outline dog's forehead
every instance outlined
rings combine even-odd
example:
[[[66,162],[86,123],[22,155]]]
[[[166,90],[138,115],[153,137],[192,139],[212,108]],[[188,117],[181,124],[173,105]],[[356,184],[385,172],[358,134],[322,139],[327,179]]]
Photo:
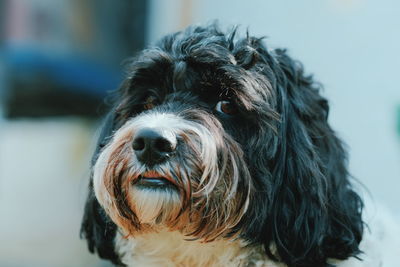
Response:
[[[229,62],[225,65],[214,64],[211,58],[209,64],[199,64],[195,58],[187,59],[177,58],[166,51],[160,52],[158,48],[156,52],[147,50],[142,56],[140,62],[134,62],[135,67],[131,74],[132,87],[137,91],[139,87],[142,93],[146,94],[155,93],[159,96],[165,96],[170,94],[183,93],[191,93],[196,96],[199,96],[206,101],[215,101],[219,99],[235,99],[250,108],[254,103],[267,101],[272,90],[270,82],[266,76],[259,71],[255,70],[249,70],[237,65],[233,62]]]

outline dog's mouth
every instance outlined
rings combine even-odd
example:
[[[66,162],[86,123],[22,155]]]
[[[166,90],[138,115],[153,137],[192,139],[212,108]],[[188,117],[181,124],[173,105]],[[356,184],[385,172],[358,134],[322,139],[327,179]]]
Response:
[[[168,189],[166,188],[176,189],[176,186],[174,181],[173,178],[172,178],[168,176],[164,176],[154,171],[148,171],[137,177],[139,178],[135,181],[134,185],[139,187],[155,189]]]

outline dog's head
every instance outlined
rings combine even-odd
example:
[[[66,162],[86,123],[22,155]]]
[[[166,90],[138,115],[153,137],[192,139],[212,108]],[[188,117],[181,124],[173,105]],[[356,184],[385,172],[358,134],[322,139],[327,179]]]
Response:
[[[300,63],[291,59],[284,50],[267,50],[261,39],[247,36],[241,39],[235,37],[235,30],[226,35],[213,26],[207,27],[192,27],[164,38],[157,46],[143,51],[131,64],[128,76],[118,94],[116,103],[108,116],[94,159],[92,177],[82,230],[92,251],[96,249],[101,256],[117,262],[119,257],[113,252],[113,240],[117,228],[125,235],[134,235],[161,228],[181,232],[189,238],[211,241],[221,238],[239,238],[251,243],[263,244],[268,255],[291,266],[325,266],[327,258],[344,259],[359,252],[358,247],[362,235],[361,200],[351,189],[346,168],[346,156],[341,143],[327,123],[328,103],[319,93],[320,86],[304,73]]]

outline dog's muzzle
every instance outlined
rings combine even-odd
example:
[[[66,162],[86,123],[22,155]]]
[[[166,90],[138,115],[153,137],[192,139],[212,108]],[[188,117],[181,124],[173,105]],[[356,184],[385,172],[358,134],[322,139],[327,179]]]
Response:
[[[101,151],[94,168],[93,181],[96,197],[111,219],[128,234],[140,231],[145,227],[161,226],[180,231],[186,235],[209,241],[232,232],[246,211],[249,204],[251,183],[240,146],[226,134],[219,122],[208,113],[196,110],[188,111],[177,114],[154,110],[136,116],[115,132],[109,144]]]

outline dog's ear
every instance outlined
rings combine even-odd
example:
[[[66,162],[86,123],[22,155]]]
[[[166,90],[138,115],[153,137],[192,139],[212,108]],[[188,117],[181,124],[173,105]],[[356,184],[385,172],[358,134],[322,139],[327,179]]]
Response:
[[[277,83],[278,111],[281,117],[278,133],[279,144],[276,155],[270,164],[272,177],[273,195],[264,227],[266,247],[267,252],[271,256],[276,255],[290,266],[326,266],[327,258],[345,259],[360,252],[358,246],[362,236],[363,224],[361,216],[362,202],[359,196],[352,190],[347,169],[347,157],[343,145],[327,122],[328,110],[328,103],[320,94],[320,85],[314,82],[311,76],[306,76],[300,63],[291,59],[284,50],[275,50]]]
[[[92,179],[89,181],[89,189],[80,231],[81,237],[87,239],[89,251],[93,253],[97,252],[100,257],[112,261],[114,264],[121,265],[118,256],[114,250],[114,240],[117,229],[116,225],[112,222],[98,202],[95,196]],[[92,161],[92,165],[94,164],[101,149],[105,145],[112,134],[114,122],[114,114],[110,113],[106,118],[100,136]]]

